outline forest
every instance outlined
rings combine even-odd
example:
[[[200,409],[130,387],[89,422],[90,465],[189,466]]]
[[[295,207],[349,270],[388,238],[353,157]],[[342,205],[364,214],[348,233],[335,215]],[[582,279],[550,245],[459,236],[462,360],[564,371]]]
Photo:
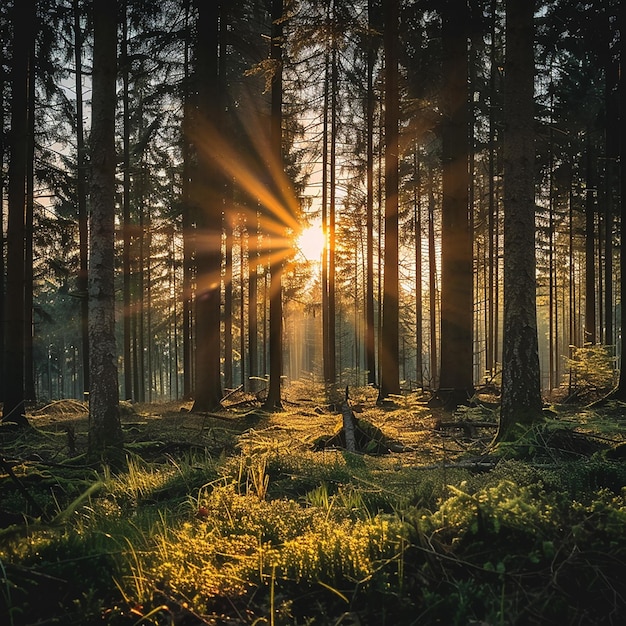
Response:
[[[449,625],[624,624],[626,617],[626,379],[622,363],[626,254],[622,254],[626,150],[624,58],[626,8],[621,0],[357,0],[8,0],[0,4],[0,404],[0,623],[14,626],[71,625]]]

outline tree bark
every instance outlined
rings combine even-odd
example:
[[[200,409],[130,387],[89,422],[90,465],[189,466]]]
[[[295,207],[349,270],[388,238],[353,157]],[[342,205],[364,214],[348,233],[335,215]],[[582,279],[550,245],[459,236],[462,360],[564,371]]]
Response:
[[[184,46],[184,71],[183,98],[184,102],[182,142],[182,182],[181,186],[182,204],[183,258],[182,297],[182,324],[183,378],[183,398],[188,399],[192,398],[193,384],[193,344],[192,333],[193,299],[192,290],[194,249],[195,245],[191,200],[192,146],[191,148],[192,126],[192,105],[189,62],[190,48],[190,42],[187,36]],[[185,24],[187,32],[189,23],[190,0],[185,0]]]
[[[198,143],[196,147],[197,164],[192,183],[192,200],[196,214],[198,238],[196,252],[196,264],[197,270],[195,304],[196,342],[194,411],[212,411],[219,408],[222,394],[220,363],[221,247],[221,218],[223,194],[220,190],[220,178],[210,152]],[[194,140],[201,142],[203,125],[207,123],[219,126],[219,109],[216,96],[221,88],[218,69],[218,51],[220,3],[207,3],[197,0],[198,21],[197,25],[196,66],[198,97],[194,133]]]
[[[5,259],[4,200],[5,186],[4,167],[0,167],[0,211],[0,402],[4,401],[5,378],[4,374],[5,334]],[[4,164],[5,154],[5,148],[4,133],[0,133],[0,164]],[[0,95],[0,128],[4,128],[5,119],[4,102],[4,97]],[[0,94],[5,94],[5,83],[4,76],[0,74]]]
[[[223,195],[226,200],[222,217],[225,248],[223,290],[224,288],[224,314],[223,318],[224,332],[224,362],[223,371],[225,388],[229,389],[234,387],[233,370],[233,309],[234,305],[233,288],[233,270],[234,218],[232,210],[234,195],[233,181],[231,176],[225,176],[222,187]],[[227,41],[228,26],[226,16],[228,4],[222,2],[219,29],[219,67],[218,71],[222,97],[218,99],[220,109],[219,113],[223,118],[224,122],[221,126],[225,129],[226,125],[230,125],[230,119],[226,118],[227,112],[233,108],[225,96],[228,87],[226,75]]]
[[[123,241],[122,258],[123,280],[122,290],[123,294],[123,362],[124,396],[126,400],[131,400],[133,396],[133,366],[131,344],[133,305],[131,298],[131,283],[132,279],[131,262],[131,248],[132,232],[130,211],[131,179],[130,138],[130,108],[129,85],[130,61],[128,55],[128,35],[126,5],[124,1],[123,28],[121,50],[122,91],[123,143],[123,156],[122,233]]]
[[[620,164],[619,169],[620,201],[620,236],[622,242],[626,241],[626,140],[626,72],[621,71],[619,81],[619,118],[620,122],[619,139]],[[621,359],[619,380],[615,396],[622,401],[626,400],[626,358],[624,337],[626,326],[626,309],[624,295],[626,291],[626,249],[622,243],[620,255],[620,282],[621,304],[620,323],[622,331],[620,335],[621,344],[620,349]],[[618,29],[622,35],[626,31],[626,3],[622,2],[618,9]],[[620,60],[626,59],[626,37],[620,36]]]
[[[234,302],[233,293],[233,249],[234,231],[230,216],[225,215],[223,221],[225,245],[224,274],[224,364],[224,388],[229,389],[234,387],[233,374],[233,306]],[[232,189],[229,183],[229,193]]]
[[[498,205],[496,195],[496,163],[497,159],[496,150],[496,100],[498,96],[497,85],[498,67],[496,61],[496,37],[497,9],[496,0],[491,0],[491,26],[489,92],[490,103],[489,112],[488,153],[488,264],[487,308],[486,369],[490,377],[494,375],[497,358],[497,318],[498,300],[496,296],[496,271],[498,263],[497,246],[497,217]]]
[[[79,239],[79,271],[77,283],[77,289],[80,299],[81,335],[82,368],[83,380],[83,394],[88,391],[90,386],[89,375],[88,305],[88,228],[86,173],[86,152],[83,127],[82,61],[82,52],[83,36],[80,23],[80,11],[79,0],[73,1],[74,22],[76,106],[77,176],[77,196]]]
[[[329,183],[330,189],[328,224],[328,340],[328,366],[327,383],[333,385],[336,381],[337,376],[336,335],[336,324],[337,320],[336,305],[336,175],[337,127],[338,129],[337,112],[338,69],[336,44],[333,39],[331,53],[330,100],[331,112],[330,135]]]
[[[504,135],[504,321],[502,398],[498,440],[514,437],[517,424],[529,426],[541,419],[542,409],[538,348],[536,308],[534,162],[534,85],[533,32],[534,2],[526,0],[506,0],[506,37]]]
[[[249,230],[248,245],[248,345],[250,388],[253,392],[256,388],[256,379],[259,375],[258,329],[258,289],[259,247],[258,240],[259,236],[258,217],[258,212],[254,211],[254,221]]]
[[[283,311],[282,298],[283,250],[275,237],[271,243],[269,315],[269,382],[268,393],[263,409],[270,411],[282,410],[281,388],[282,366],[282,321]],[[272,23],[271,56],[276,65],[271,87],[271,127],[270,132],[271,152],[276,164],[274,171],[274,187],[278,202],[284,203],[284,195],[280,179],[283,169],[282,130],[282,49],[283,28],[282,24],[283,10],[283,0],[272,0]],[[276,215],[277,228],[281,221]]]
[[[586,141],[586,176],[585,207],[585,312],[584,335],[584,344],[595,344],[597,339],[596,334],[596,294],[595,245],[596,239],[595,218],[596,214],[595,193],[595,179],[593,163],[594,157],[592,152],[591,129],[588,127]]]
[[[322,358],[323,378],[326,384],[330,384],[330,363],[331,357],[329,349],[329,345],[328,268],[329,250],[328,239],[328,114],[330,95],[330,89],[329,54],[327,50],[325,54],[324,77],[324,87],[322,141],[322,175],[321,219],[324,238],[321,266],[321,292],[322,338]],[[329,6],[327,12],[327,26],[330,27]],[[336,356],[332,355],[333,361]]]
[[[7,192],[8,198],[5,317],[4,378],[5,389],[2,420],[14,422],[23,426],[29,425],[25,415],[24,388],[24,315],[26,190],[29,116],[33,103],[29,101],[29,82],[32,78],[33,68],[29,65],[31,57],[29,53],[34,37],[35,0],[26,0],[15,4],[13,20],[14,30],[11,77],[12,84],[11,113],[11,134]]]
[[[115,336],[115,296],[114,273],[115,251],[115,170],[116,164],[115,141],[117,6],[116,0],[93,0],[94,43],[92,86],[91,166],[90,194],[91,198],[90,233],[89,302],[89,329],[90,369],[89,452],[91,458],[117,464],[121,462],[123,439],[120,421]]]
[[[415,240],[414,244],[415,258],[415,294],[416,354],[415,364],[416,370],[416,384],[422,389],[424,385],[423,372],[423,309],[422,302],[423,298],[422,277],[422,208],[420,188],[421,167],[419,155],[419,148],[416,144],[414,154],[414,165],[413,216]]]
[[[436,389],[438,384],[438,343],[437,320],[437,283],[436,279],[437,275],[435,241],[435,229],[434,220],[435,198],[432,189],[432,172],[429,171],[428,185],[429,189],[428,214],[428,251],[429,273],[429,304],[430,348],[429,352],[430,360],[430,383],[432,388]]]
[[[373,236],[374,212],[374,150],[373,146],[374,124],[374,89],[373,78],[375,57],[373,35],[368,36],[367,63],[366,121],[367,128],[366,149],[366,262],[365,327],[365,353],[368,384],[375,385],[377,381],[375,345],[374,288],[374,240]],[[368,0],[368,17],[370,32],[373,28],[373,0]]]
[[[35,42],[33,38],[30,42],[29,51],[29,83],[28,87],[29,93],[28,129],[26,186],[26,212],[24,245],[25,249],[25,264],[24,273],[25,277],[24,294],[24,398],[27,403],[32,403],[36,401],[34,361],[34,322],[33,318],[34,308],[33,282],[34,278],[33,264],[34,258],[34,198],[35,123],[34,111],[35,101]]]
[[[384,267],[383,310],[381,352],[379,356],[381,380],[379,400],[383,400],[391,395],[400,393],[399,369],[399,270],[398,247],[398,184],[399,138],[398,123],[399,107],[398,64],[398,37],[399,7],[398,0],[384,0],[385,19],[384,36],[385,64],[385,234]]]
[[[444,76],[442,138],[442,177],[443,197],[442,201],[441,312],[441,364],[438,397],[450,408],[467,401],[474,394],[472,329],[473,313],[473,254],[469,199],[469,111],[468,88],[468,36],[467,31],[469,15],[466,0],[448,0],[442,4],[442,36],[443,58],[442,71]]]
[[[612,53],[611,38],[614,34],[611,24],[610,12],[607,7],[606,23],[605,74],[605,98],[606,114],[605,137],[605,150],[606,154],[604,199],[605,203],[605,235],[604,248],[605,270],[605,322],[604,345],[614,346],[615,339],[614,326],[614,269],[613,264],[614,197],[619,192],[616,188],[616,165],[619,161],[619,139],[615,129],[619,127],[619,107],[617,90],[619,85],[620,68],[619,64]],[[625,64],[622,60],[622,71]]]

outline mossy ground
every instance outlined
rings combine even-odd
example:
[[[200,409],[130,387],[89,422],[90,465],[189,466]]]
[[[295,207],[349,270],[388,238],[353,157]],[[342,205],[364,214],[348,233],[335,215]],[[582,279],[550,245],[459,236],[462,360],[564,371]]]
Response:
[[[375,389],[351,389],[351,402],[363,409],[357,416],[398,447],[384,454],[350,454],[338,447],[315,449],[316,442],[335,433],[342,422],[323,388],[302,382],[286,389],[284,413],[263,414],[254,395],[233,394],[226,410],[207,415],[189,413],[190,404],[178,403],[124,406],[122,416],[128,459],[128,469],[116,476],[85,463],[87,418],[84,406],[73,401],[57,402],[30,413],[31,431],[19,433],[0,426],[3,455],[30,497],[29,501],[5,471],[0,479],[0,611],[7,624],[253,624],[620,624],[626,618],[626,507],[623,490],[626,480],[626,462],[607,452],[626,438],[626,408],[617,402],[598,410],[556,407],[546,423],[525,433],[519,442],[492,449],[494,409],[487,401],[449,415],[434,412],[420,393],[403,396],[383,407],[377,405]],[[437,427],[457,419],[459,427]]]

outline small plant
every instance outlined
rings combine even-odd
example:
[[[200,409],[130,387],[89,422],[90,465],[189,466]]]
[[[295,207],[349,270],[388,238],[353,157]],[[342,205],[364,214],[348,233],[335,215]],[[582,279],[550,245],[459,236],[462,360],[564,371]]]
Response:
[[[613,346],[598,345],[586,345],[582,347],[571,346],[572,355],[564,361],[569,373],[569,400],[576,400],[591,401],[608,392],[615,384],[616,368],[615,370],[616,359]]]
[[[262,455],[248,455],[240,457],[239,470],[237,481],[239,487],[240,493],[249,494],[255,494],[260,500],[264,500],[267,494],[269,483],[269,476],[267,473],[267,467],[268,457],[266,453]]]

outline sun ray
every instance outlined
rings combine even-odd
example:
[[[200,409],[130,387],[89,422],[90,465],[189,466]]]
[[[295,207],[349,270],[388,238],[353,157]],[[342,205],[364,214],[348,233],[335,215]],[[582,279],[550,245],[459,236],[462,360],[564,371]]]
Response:
[[[299,211],[299,203],[284,171],[278,164],[275,157],[267,148],[261,132],[255,135],[254,145],[260,159],[239,150],[230,142],[225,139],[221,132],[210,123],[206,122],[200,126],[198,134],[193,140],[199,152],[225,174],[235,179],[238,186],[242,189],[253,199],[259,203],[263,226],[266,231],[282,235],[285,229],[297,230],[300,226],[296,218]],[[265,168],[259,167],[259,161],[266,164]]]

